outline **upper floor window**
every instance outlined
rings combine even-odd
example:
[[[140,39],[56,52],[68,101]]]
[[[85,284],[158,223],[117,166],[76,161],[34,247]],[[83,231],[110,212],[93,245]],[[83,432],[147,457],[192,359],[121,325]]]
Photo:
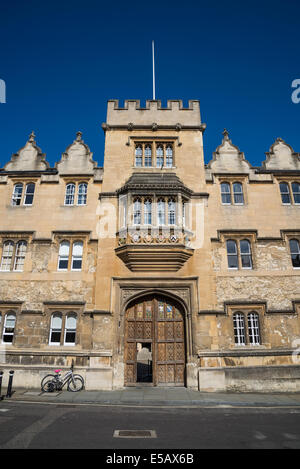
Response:
[[[232,204],[237,205],[244,205],[244,201],[243,186],[241,182],[236,182],[232,183],[226,182],[222,182],[221,185],[221,196],[222,204],[225,205],[230,205]]]
[[[261,341],[260,335],[259,316],[257,312],[251,311],[245,316],[245,314],[241,312],[237,312],[233,314],[233,320],[234,334],[235,344],[240,346],[251,345],[260,345]]]
[[[173,167],[173,149],[171,145],[167,145],[166,148],[166,167],[169,168]]]
[[[228,268],[231,269],[240,269],[238,268],[247,269],[252,269],[251,243],[247,239],[243,239],[238,242],[234,240],[227,240],[226,243],[227,250]]]
[[[19,206],[23,204],[24,205],[32,205],[33,203],[34,194],[35,190],[35,185],[34,183],[30,183],[26,184],[23,198],[23,183],[18,183],[14,185],[14,186],[12,198],[12,205],[15,206]]]
[[[135,166],[138,167],[142,167],[143,163],[143,150],[141,145],[137,145],[135,149]]]
[[[134,200],[133,209],[133,223],[136,225],[140,225],[141,223],[141,201],[139,198]]]
[[[60,243],[59,249],[58,264],[58,271],[66,271],[70,270],[75,271],[81,271],[82,267],[83,245],[83,241],[76,241],[70,242],[65,240]]]
[[[152,149],[151,145],[145,145],[144,156],[144,163],[145,167],[151,167],[152,165]]]
[[[176,204],[174,199],[169,199],[168,202],[168,224],[170,225],[174,225],[176,222]]]
[[[65,205],[74,205],[75,191],[75,184],[73,183],[68,183],[66,187],[65,201]]]
[[[165,201],[163,198],[159,198],[157,202],[157,223],[159,226],[165,224]]]
[[[75,183],[69,183],[66,185],[65,200],[64,204],[67,205],[73,205],[75,204],[76,186],[77,188],[77,205],[86,205],[87,197],[87,183],[80,183],[76,185]]]
[[[163,145],[158,145],[156,148],[156,166],[159,168],[163,166],[164,162],[164,149]]]
[[[296,204],[294,205],[300,204],[300,183],[295,181],[290,183],[284,181],[279,184],[282,203],[285,205],[287,205]]]
[[[149,225],[151,225],[152,221],[152,200],[150,199],[145,199],[144,204],[144,224]]]
[[[87,197],[87,184],[85,183],[80,183],[78,186],[78,193],[77,204],[80,205],[86,205]]]
[[[154,167],[160,168],[164,167],[168,168],[172,168],[174,164],[174,156],[173,143],[167,142],[168,143],[154,142],[144,142],[142,143],[137,143],[135,146],[135,150],[134,163],[135,167]]]
[[[3,246],[1,262],[0,271],[23,271],[27,246],[26,241],[22,240],[16,243],[10,240],[4,242]]]
[[[300,268],[300,248],[299,241],[296,239],[290,239],[289,243],[290,247],[291,258],[293,267],[296,268]]]

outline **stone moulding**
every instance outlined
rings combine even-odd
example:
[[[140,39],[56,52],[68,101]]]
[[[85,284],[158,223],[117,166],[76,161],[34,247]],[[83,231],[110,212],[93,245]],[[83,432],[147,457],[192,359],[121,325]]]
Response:
[[[224,310],[200,310],[197,315],[223,315],[228,316],[228,307],[232,306],[237,307],[255,307],[260,306],[264,308],[264,313],[269,315],[270,314],[281,314],[294,315],[298,315],[298,312],[300,304],[300,299],[293,299],[292,302],[292,310],[272,310],[268,309],[267,301],[257,301],[249,302],[241,300],[232,301],[228,302],[224,302]]]
[[[115,249],[116,254],[131,271],[178,271],[192,255],[194,250],[190,248],[187,248],[183,245],[173,245],[127,245],[119,247]]]

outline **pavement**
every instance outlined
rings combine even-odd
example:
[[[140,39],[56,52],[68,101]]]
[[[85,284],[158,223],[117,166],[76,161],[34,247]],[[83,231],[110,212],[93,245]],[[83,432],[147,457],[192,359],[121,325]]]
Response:
[[[64,390],[60,392],[44,393],[36,389],[17,389],[13,390],[12,396],[8,398],[2,390],[3,399],[0,403],[9,401],[16,402],[63,404],[86,405],[119,406],[148,406],[211,407],[300,407],[300,393],[258,393],[238,392],[232,393],[224,392],[220,393],[216,392],[211,393],[195,391],[185,388],[166,388],[144,387],[134,387],[115,390],[101,391],[89,391],[83,390],[79,392],[71,392]]]

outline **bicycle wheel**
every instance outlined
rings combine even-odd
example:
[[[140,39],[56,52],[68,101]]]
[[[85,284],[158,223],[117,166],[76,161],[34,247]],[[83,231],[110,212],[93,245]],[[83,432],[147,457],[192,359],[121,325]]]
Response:
[[[55,379],[55,375],[51,375],[49,374],[44,377],[41,382],[41,390],[44,392],[52,392],[56,389],[56,385],[54,379]]]
[[[84,382],[83,378],[79,375],[75,375],[69,379],[67,390],[73,392],[77,392],[82,390],[84,386]]]

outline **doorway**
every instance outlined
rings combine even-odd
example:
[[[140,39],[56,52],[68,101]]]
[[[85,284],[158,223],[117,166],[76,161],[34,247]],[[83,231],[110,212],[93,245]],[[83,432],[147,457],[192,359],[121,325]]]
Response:
[[[129,304],[125,314],[125,386],[134,386],[143,383],[151,384],[154,386],[185,386],[185,332],[183,315],[180,306],[166,298],[154,295]]]

